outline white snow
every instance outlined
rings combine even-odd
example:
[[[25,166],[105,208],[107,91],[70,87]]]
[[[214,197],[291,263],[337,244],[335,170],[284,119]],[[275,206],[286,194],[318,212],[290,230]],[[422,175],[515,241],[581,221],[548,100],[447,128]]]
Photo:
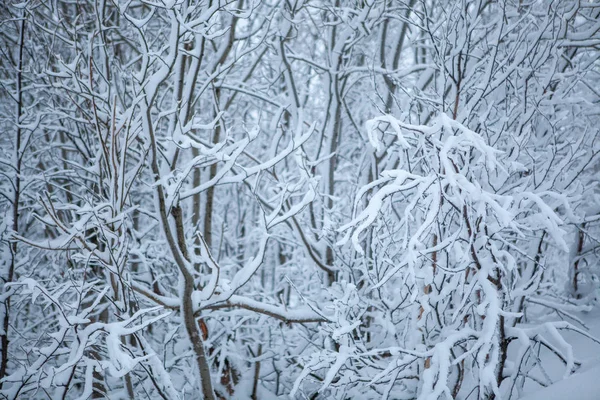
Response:
[[[565,379],[555,383],[545,388],[530,394],[525,395],[519,398],[519,400],[596,400],[600,399],[600,364],[582,372],[576,373]]]

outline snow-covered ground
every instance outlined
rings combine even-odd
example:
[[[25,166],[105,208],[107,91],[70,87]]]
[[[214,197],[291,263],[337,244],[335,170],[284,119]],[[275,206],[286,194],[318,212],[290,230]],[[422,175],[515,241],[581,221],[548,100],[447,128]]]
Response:
[[[565,337],[573,347],[573,351],[576,358],[582,363],[580,368],[576,372],[565,379],[559,380],[555,383],[545,388],[539,389],[529,387],[519,400],[600,400],[600,346],[592,341],[577,334],[571,333],[566,333]],[[600,338],[600,310],[596,309],[591,312],[577,315],[586,325],[589,329],[589,332],[597,338]],[[564,367],[557,364],[548,366],[549,374],[554,378],[564,373]]]
[[[584,400],[596,400],[600,399],[600,362],[597,365],[583,372],[579,372],[574,374],[569,377],[541,390],[523,396],[520,400],[567,400],[571,399]]]

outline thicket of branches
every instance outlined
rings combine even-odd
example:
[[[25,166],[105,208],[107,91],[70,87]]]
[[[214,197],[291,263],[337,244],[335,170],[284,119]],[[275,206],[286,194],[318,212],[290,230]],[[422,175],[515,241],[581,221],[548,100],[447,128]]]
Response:
[[[595,2],[530,0],[471,1],[409,0],[28,0],[0,5],[0,273],[2,281],[0,325],[0,395],[4,398],[146,398],[265,399],[276,398],[339,399],[517,399],[525,387],[545,386],[558,378],[546,367],[562,362],[565,376],[580,368],[564,332],[598,344],[575,314],[596,307],[599,292],[600,174],[600,5]]]

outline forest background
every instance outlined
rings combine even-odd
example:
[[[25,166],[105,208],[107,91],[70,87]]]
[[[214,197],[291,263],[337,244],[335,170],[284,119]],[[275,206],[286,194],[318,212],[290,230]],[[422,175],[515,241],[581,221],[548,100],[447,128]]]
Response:
[[[600,342],[586,329],[590,315],[598,315],[600,215],[600,3],[574,0],[260,0],[27,0],[0,4],[0,394],[3,398],[324,399],[514,399],[586,368],[587,362],[573,352],[573,343],[586,342],[596,353]]]

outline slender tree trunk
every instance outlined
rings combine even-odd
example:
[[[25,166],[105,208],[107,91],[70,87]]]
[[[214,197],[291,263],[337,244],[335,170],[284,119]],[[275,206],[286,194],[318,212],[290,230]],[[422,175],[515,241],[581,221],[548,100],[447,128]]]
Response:
[[[22,94],[22,79],[23,57],[24,41],[26,21],[24,12],[23,14],[20,26],[18,55],[17,62],[16,99],[16,109],[15,122],[16,130],[14,154],[14,159],[15,175],[13,185],[14,194],[12,202],[12,224],[11,228],[14,233],[19,233],[19,210],[21,190],[21,170],[23,154],[22,144],[22,137],[23,133],[20,124],[20,119],[22,112],[23,103]],[[0,391],[3,386],[2,379],[7,375],[8,353],[9,340],[8,335],[10,316],[10,297],[6,297],[4,304],[2,328],[2,332],[0,338],[2,348],[1,353],[0,378]],[[10,252],[10,259],[6,276],[3,279],[3,286],[9,283],[13,282],[17,257],[17,242],[13,241],[9,244]]]

